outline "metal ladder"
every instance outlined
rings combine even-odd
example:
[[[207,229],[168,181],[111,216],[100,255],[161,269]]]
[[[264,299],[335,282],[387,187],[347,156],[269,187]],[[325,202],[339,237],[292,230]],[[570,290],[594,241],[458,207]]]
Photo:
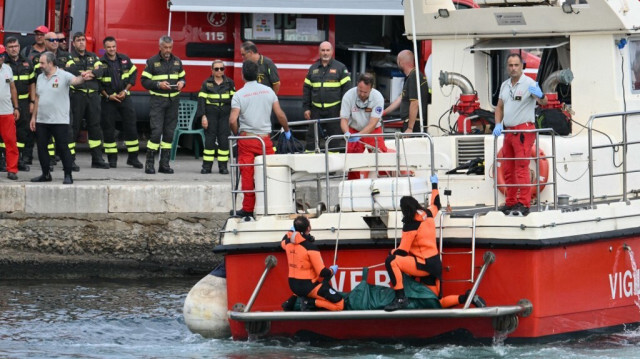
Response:
[[[443,256],[448,255],[470,255],[470,263],[471,265],[469,278],[442,280],[442,282],[466,282],[475,283],[475,255],[476,229],[477,219],[480,215],[484,215],[486,213],[473,213],[472,222],[470,226],[454,226],[449,228],[470,228],[472,233],[471,240],[471,247],[469,251],[453,251],[445,252],[443,247],[444,217],[447,216],[451,216],[451,212],[442,211],[439,221],[439,253],[441,261],[443,262]]]

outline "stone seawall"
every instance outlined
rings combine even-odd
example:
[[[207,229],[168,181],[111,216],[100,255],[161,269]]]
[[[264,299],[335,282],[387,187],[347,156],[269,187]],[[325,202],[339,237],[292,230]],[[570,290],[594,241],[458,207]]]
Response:
[[[129,278],[150,277],[171,277],[207,273],[222,260],[211,252],[218,240],[218,230],[223,226],[228,215],[219,213],[200,214],[196,213],[146,214],[37,215],[20,213],[0,215],[0,225],[2,232],[0,239],[0,279],[35,278],[74,278],[97,277]]]

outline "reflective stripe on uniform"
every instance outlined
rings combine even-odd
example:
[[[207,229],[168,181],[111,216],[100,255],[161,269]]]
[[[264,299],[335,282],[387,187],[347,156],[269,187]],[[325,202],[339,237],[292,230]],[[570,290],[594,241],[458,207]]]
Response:
[[[180,92],[164,93],[160,93],[153,91],[149,91],[150,94],[153,95],[161,97],[174,97],[180,94]]]
[[[168,143],[168,142],[161,141],[160,146],[161,149],[166,150],[168,149],[169,151],[172,147],[172,143]]]
[[[333,107],[341,103],[341,101],[335,101],[337,102],[327,103],[320,103],[312,102],[312,103],[315,107],[322,108],[328,108]]]
[[[94,148],[100,146],[102,142],[101,140],[89,140],[88,143],[90,148]]]
[[[148,141],[147,143],[147,147],[149,150],[156,151],[159,149],[160,145],[151,141]]]
[[[104,148],[104,152],[107,154],[113,154],[118,152],[117,148],[117,144],[115,142],[111,143],[107,143],[105,142],[103,146]]]

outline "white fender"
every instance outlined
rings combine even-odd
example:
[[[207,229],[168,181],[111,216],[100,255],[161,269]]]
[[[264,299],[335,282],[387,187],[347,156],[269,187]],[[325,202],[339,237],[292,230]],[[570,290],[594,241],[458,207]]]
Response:
[[[185,322],[190,331],[201,335],[207,338],[226,338],[230,337],[231,333],[228,320],[227,310],[227,302],[226,279],[218,277],[209,274],[203,278],[191,289],[186,298],[184,303],[183,312]]]

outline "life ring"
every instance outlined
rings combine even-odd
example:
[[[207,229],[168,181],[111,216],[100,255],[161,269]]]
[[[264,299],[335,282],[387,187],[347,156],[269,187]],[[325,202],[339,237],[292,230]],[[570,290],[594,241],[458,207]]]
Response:
[[[539,166],[540,173],[538,177],[540,180],[540,194],[543,191],[547,182],[549,171],[549,164],[547,159],[542,157],[546,156],[542,149],[539,150],[538,156],[536,156],[536,147],[535,144],[531,147],[530,154],[531,158],[540,157]],[[498,161],[497,174],[498,189],[502,194],[506,196],[507,187],[500,186],[506,184],[505,180],[503,167],[500,165],[502,161]],[[536,183],[535,164],[535,160],[531,160],[529,167],[531,176],[530,177],[530,183]],[[537,195],[536,186],[531,187],[531,198],[535,198]],[[497,158],[502,158],[502,149],[501,147],[497,154]]]

